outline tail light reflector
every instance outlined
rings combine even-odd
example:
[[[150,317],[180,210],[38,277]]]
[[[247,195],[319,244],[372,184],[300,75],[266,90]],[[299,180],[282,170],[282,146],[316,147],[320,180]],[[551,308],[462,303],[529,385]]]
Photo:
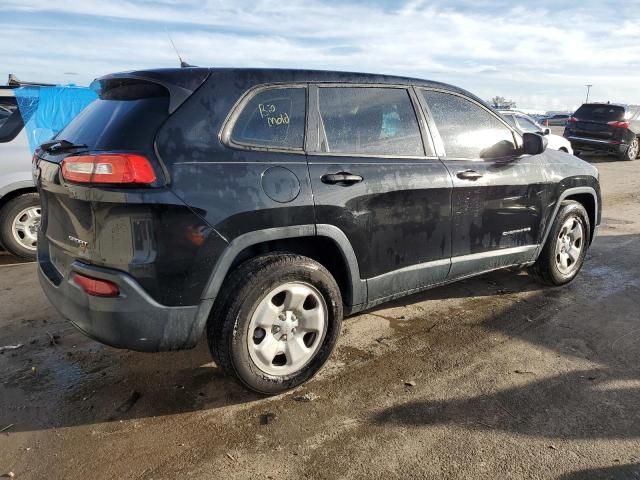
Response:
[[[575,117],[572,116],[567,119],[567,123],[575,123],[579,120]]]
[[[72,156],[65,158],[62,163],[62,174],[65,180],[78,183],[117,184],[132,184],[145,185],[152,184],[156,179],[155,173],[148,159],[138,154],[123,154],[103,154]]]
[[[80,287],[83,291],[89,295],[101,297],[117,297],[119,294],[119,288],[115,283],[105,280],[95,278],[76,273],[74,273],[72,277],[73,282]]]
[[[612,122],[607,122],[608,125],[613,127],[616,128],[629,128],[630,123],[628,122],[630,121],[610,121]]]

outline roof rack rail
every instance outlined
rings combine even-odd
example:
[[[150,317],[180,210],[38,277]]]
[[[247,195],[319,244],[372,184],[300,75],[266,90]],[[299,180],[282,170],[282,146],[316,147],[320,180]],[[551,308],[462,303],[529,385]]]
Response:
[[[9,74],[8,79],[7,85],[10,86],[20,87],[21,86],[55,86],[55,84],[46,83],[38,82],[29,82],[20,80],[13,74]]]

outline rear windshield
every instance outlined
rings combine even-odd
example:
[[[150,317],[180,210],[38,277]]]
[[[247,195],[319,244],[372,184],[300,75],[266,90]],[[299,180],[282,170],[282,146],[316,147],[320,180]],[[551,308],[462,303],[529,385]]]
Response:
[[[624,119],[625,110],[622,106],[593,104],[584,104],[575,112],[574,116],[579,120],[593,120],[606,122],[613,121],[619,121]]]
[[[64,129],[57,135],[56,139],[63,139],[74,143],[87,145],[91,150],[143,150],[152,148],[156,131],[168,115],[169,96],[167,91],[161,87],[136,84],[126,84],[122,83],[100,92],[100,98],[89,105]]]

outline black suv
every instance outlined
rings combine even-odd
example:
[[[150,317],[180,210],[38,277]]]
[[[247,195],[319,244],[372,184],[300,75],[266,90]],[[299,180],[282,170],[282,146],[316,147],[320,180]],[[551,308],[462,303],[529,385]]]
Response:
[[[215,362],[254,391],[271,394],[295,387],[313,376],[327,360],[338,338],[342,317],[408,294],[500,268],[525,267],[548,285],[566,284],[578,274],[602,213],[597,169],[564,152],[546,150],[546,140],[537,133],[518,133],[478,98],[458,88],[429,81],[369,74],[291,70],[186,68],[113,74],[99,79],[100,97],[39,152],[34,172],[42,200],[42,225],[37,238],[40,282],[51,302],[85,334],[109,345],[143,351],[175,350],[193,347],[205,330]]]
[[[597,103],[589,103],[581,106],[568,120],[565,128],[564,135],[571,143],[575,155],[579,155],[580,151],[594,151],[614,154],[621,160],[635,160],[640,153],[639,139],[640,133],[640,106]]]

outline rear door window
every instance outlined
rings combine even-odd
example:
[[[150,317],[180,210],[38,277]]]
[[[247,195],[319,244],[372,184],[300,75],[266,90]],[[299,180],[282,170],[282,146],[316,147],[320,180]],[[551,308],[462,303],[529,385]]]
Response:
[[[306,117],[306,87],[288,87],[286,88],[271,88],[260,91],[250,98],[236,119],[231,134],[231,141],[236,144],[268,148],[294,149],[299,150],[303,149]]]
[[[0,97],[0,143],[5,143],[14,139],[22,129],[24,125],[22,116],[17,105],[16,97],[8,97]]]
[[[408,91],[403,88],[365,87],[319,87],[319,108],[321,124],[320,148],[322,152],[359,155],[412,156],[421,156],[425,154],[417,117]]]
[[[428,106],[444,145],[445,155],[448,159],[498,158],[512,154],[515,148],[513,133],[509,128],[499,121],[497,117],[475,103],[460,96],[443,92],[427,90],[420,90]]]

